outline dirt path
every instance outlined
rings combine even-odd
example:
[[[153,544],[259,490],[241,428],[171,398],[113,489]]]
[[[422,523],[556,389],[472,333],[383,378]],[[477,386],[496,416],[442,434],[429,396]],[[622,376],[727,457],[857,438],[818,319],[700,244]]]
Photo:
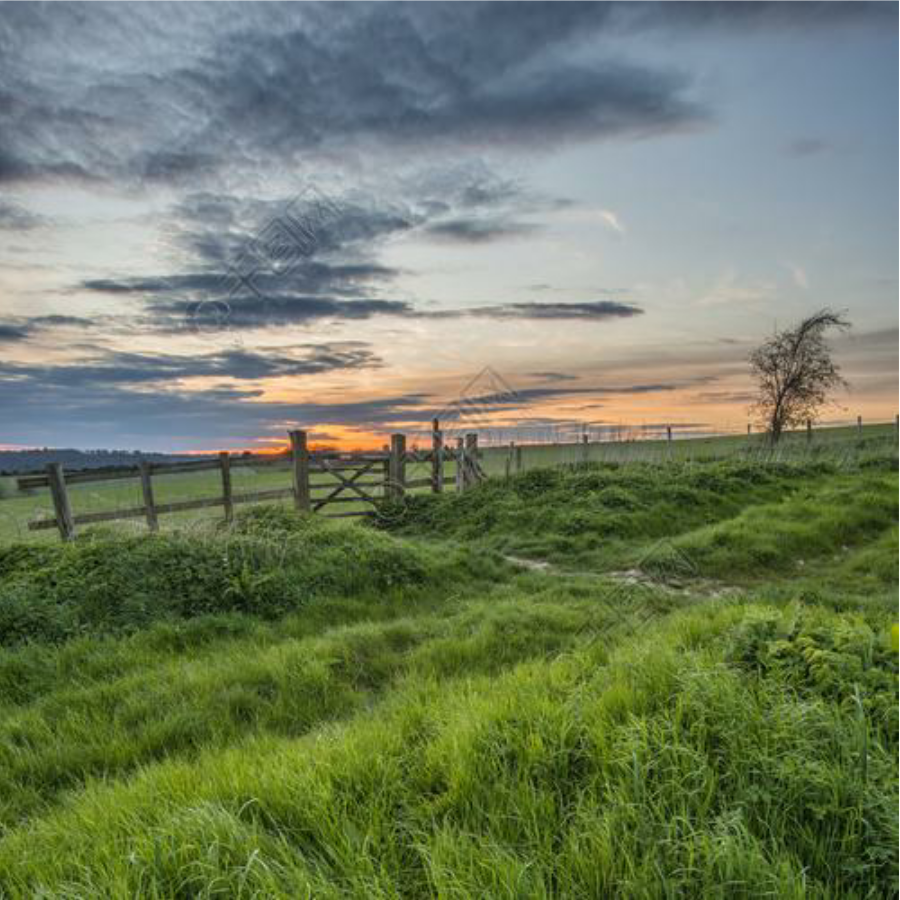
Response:
[[[742,592],[739,587],[711,579],[698,577],[684,578],[668,578],[651,575],[639,569],[603,572],[563,570],[556,567],[548,561],[527,559],[509,555],[503,555],[506,561],[522,569],[559,578],[595,578],[615,581],[624,584],[651,588],[674,594],[693,593],[711,597],[734,596]]]

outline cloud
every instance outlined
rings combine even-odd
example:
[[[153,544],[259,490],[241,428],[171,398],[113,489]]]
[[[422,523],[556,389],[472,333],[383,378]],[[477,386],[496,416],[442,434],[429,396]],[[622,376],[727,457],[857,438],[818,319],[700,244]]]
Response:
[[[729,270],[723,274],[711,288],[696,301],[696,305],[703,307],[759,304],[773,299],[776,293],[776,285],[770,282],[757,281],[753,282],[741,282],[736,272]]]
[[[95,355],[71,364],[32,364],[0,363],[0,382],[15,385],[27,381],[39,381],[43,387],[134,385],[169,382],[201,377],[225,377],[241,381],[255,381],[274,377],[312,375],[334,371],[377,367],[382,364],[379,358],[364,342],[342,342],[333,344],[299,345],[290,353],[283,349],[264,352],[235,348],[201,356],[154,355],[116,351],[98,351]]]
[[[726,390],[716,391],[699,392],[694,395],[694,399],[700,402],[704,402],[733,405],[738,404],[749,404],[754,402],[758,399],[757,395],[751,392],[735,390],[730,391]]]
[[[811,35],[817,32],[838,31],[851,27],[897,30],[897,4],[846,0],[796,3],[772,1],[766,2],[740,0],[693,3],[675,3],[659,2],[618,4],[618,25],[622,30],[637,31],[658,29],[674,33],[685,32],[692,34],[705,30],[732,33],[744,37],[759,33],[773,33],[799,30]]]
[[[149,324],[163,331],[175,332],[193,328],[207,331],[263,328],[286,324],[305,325],[319,320],[344,321],[370,319],[376,317],[396,317],[412,319],[445,319],[486,318],[502,320],[570,320],[599,321],[643,315],[644,311],[638,306],[607,301],[576,303],[517,303],[431,311],[418,309],[406,301],[367,299],[351,300],[311,297],[271,297],[261,301],[255,297],[243,297],[221,302],[194,303],[186,300],[152,304],[150,310],[154,317]]]
[[[115,365],[132,370],[118,382],[95,373],[73,378],[75,367],[62,366],[51,380],[38,367],[11,372],[6,367],[0,368],[0,421],[15,422],[18,444],[52,446],[62,432],[70,446],[95,447],[99,441],[120,446],[140,446],[146,450],[216,446],[222,443],[236,444],[270,438],[283,439],[292,427],[316,428],[335,424],[361,433],[427,429],[434,415],[449,413],[426,392],[334,403],[265,401],[256,386],[222,386],[195,391],[175,382],[145,380],[151,374],[164,375],[165,366],[155,369],[153,361],[121,360]],[[679,385],[662,383],[580,388],[531,388],[497,398],[471,398],[498,413],[522,411],[515,421],[529,421],[525,411],[530,404],[567,396],[599,394],[643,394],[675,390]]]
[[[0,322],[0,343],[14,343],[24,341],[28,339],[30,331],[27,325],[5,324]]]
[[[528,373],[530,377],[537,378],[547,381],[553,382],[572,381],[578,380],[576,376],[557,372],[549,371],[547,372],[536,372]]]
[[[92,327],[95,323],[93,319],[63,315],[54,314],[31,317],[16,317],[0,323],[0,342],[10,343],[27,341],[40,332],[61,328],[71,327],[85,329]]]
[[[150,316],[148,326],[168,333],[194,329],[207,332],[265,328],[288,324],[303,325],[323,320],[336,321],[350,321],[370,319],[377,316],[409,316],[416,315],[411,305],[404,301],[369,299],[347,300],[329,297],[291,296],[263,296],[244,296],[196,301],[176,299],[149,303],[147,309]]]
[[[804,290],[809,290],[809,284],[808,276],[805,268],[796,263],[788,262],[784,264],[791,276],[793,283],[798,287]]]
[[[604,210],[599,210],[599,216],[604,223],[615,232],[623,236],[626,230],[617,216],[613,211],[602,209]]]
[[[0,43],[0,181],[69,178],[187,182],[232,166],[254,167],[276,161],[291,164],[309,154],[329,155],[365,145],[417,148],[439,141],[469,148],[511,143],[544,146],[578,138],[641,135],[680,129],[704,120],[706,114],[689,97],[689,81],[678,72],[623,60],[605,50],[576,64],[572,47],[627,32],[664,27],[829,26],[851,21],[896,22],[897,3],[892,0],[563,0],[457,0],[348,0],[337,17],[322,0],[269,0],[243,5],[196,0],[187,13],[180,3],[138,0],[123,6],[108,0],[84,0],[76,14],[65,0],[37,4],[5,3]]]
[[[402,272],[376,261],[386,242],[405,233],[418,233],[466,243],[485,242],[532,232],[537,226],[516,221],[517,212],[538,210],[564,202],[531,196],[479,165],[458,165],[405,178],[387,189],[405,193],[401,200],[357,189],[327,198],[315,190],[294,198],[267,200],[206,191],[189,194],[165,213],[163,243],[182,271],[154,275],[93,278],[82,281],[79,288],[112,295],[131,295],[145,301],[152,314],[188,316],[196,306],[209,303],[228,304],[236,313],[229,324],[263,325],[267,314],[274,322],[329,317],[361,318],[377,312],[400,314],[412,311],[406,303],[379,296]]]
[[[458,218],[433,223],[424,229],[427,234],[436,238],[471,244],[478,244],[492,242],[504,239],[530,236],[541,229],[536,224],[497,219]]]
[[[607,300],[565,303],[559,302],[540,303],[534,302],[513,303],[496,306],[475,307],[455,314],[502,319],[534,319],[538,320],[551,319],[567,320],[571,319],[592,320],[602,320],[614,318],[629,318],[643,314],[644,310],[636,305]]]
[[[4,66],[0,79],[0,180],[9,182],[51,178],[186,183],[232,166],[252,170],[277,162],[291,165],[304,154],[337,154],[364,146],[415,149],[434,142],[470,148],[504,144],[544,146],[578,138],[615,138],[681,130],[704,122],[707,113],[687,96],[689,82],[680,72],[623,61],[606,53],[575,64],[572,50],[607,27],[611,10],[604,4],[565,5],[536,3],[528,6],[365,4],[335,8],[281,5],[222,9],[211,6],[176,12],[165,4],[97,9],[79,7],[4,9],[0,45]],[[50,77],[51,63],[66,60],[66,79]]]
[[[310,261],[282,273],[277,273],[265,268],[259,262],[244,264],[238,257],[234,264],[226,266],[219,271],[134,278],[91,279],[82,282],[81,287],[87,290],[110,294],[133,294],[148,298],[156,302],[162,297],[188,298],[194,300],[225,300],[234,294],[236,289],[257,298],[287,296],[297,293],[316,295],[331,294],[354,296],[374,282],[390,280],[396,275],[396,270],[375,264],[334,265]]]
[[[639,137],[694,128],[709,122],[710,112],[691,97],[692,82],[680,71],[625,59],[619,36],[655,31],[695,36],[706,31],[740,36],[787,31],[815,34],[856,26],[896,31],[897,5],[882,3],[728,3],[536,4],[279,4],[175,8],[167,3],[93,7],[85,5],[4,4],[0,19],[0,182],[20,182],[58,178],[145,183],[197,184],[231,168],[258,173],[277,163],[291,168],[312,157],[335,159],[371,149],[415,153],[433,144],[467,150],[501,145],[530,150],[582,139]],[[579,54],[592,41],[602,50]]]
[[[264,269],[268,250],[275,245],[296,251],[299,259],[325,259],[333,263],[362,263],[370,257],[372,249],[391,237],[409,230],[425,220],[427,213],[416,208],[415,202],[397,202],[384,196],[358,191],[327,194],[308,188],[295,195],[268,200],[230,194],[206,192],[189,194],[167,211],[166,228],[173,249],[185,252],[196,265],[221,269],[224,265],[236,265],[244,258],[253,257]]]
[[[30,211],[16,202],[0,199],[0,230],[19,231],[31,230],[46,223],[45,218]]]
[[[248,443],[269,437],[283,440],[290,428],[332,424],[364,430],[389,430],[404,421],[420,421],[419,411],[429,398],[421,393],[341,403],[291,402],[262,401],[258,388],[217,388],[194,392],[174,384],[156,385],[144,383],[137,385],[85,382],[59,379],[59,383],[47,382],[40,372],[12,374],[0,370],[0,421],[15,422],[17,440],[29,445],[54,446],[63,433],[69,446],[90,447],[109,442],[149,449],[208,447],[224,444]]]
[[[78,288],[109,295],[132,296],[143,303],[144,312],[130,320],[144,328],[170,333],[199,328],[209,331],[262,328],[289,323],[367,319],[378,316],[417,318],[457,318],[471,316],[510,319],[597,319],[638,315],[643,311],[632,305],[613,302],[504,304],[429,312],[390,295],[401,270],[377,262],[386,241],[403,234],[421,234],[471,245],[531,234],[541,226],[520,220],[521,215],[571,208],[570,201],[531,194],[512,181],[498,177],[481,162],[426,169],[404,178],[387,190],[405,192],[401,199],[358,189],[328,198],[313,189],[297,198],[266,200],[209,191],[190,193],[166,212],[164,241],[183,271],[135,277],[123,275],[82,280]],[[274,235],[288,251],[286,260],[273,258],[268,241]],[[605,211],[616,228],[623,228],[613,213]],[[296,233],[302,233],[302,248],[294,244]],[[603,289],[601,293],[623,293],[621,289]]]
[[[822,139],[810,137],[800,137],[788,143],[785,148],[787,155],[795,157],[807,157],[820,154],[828,151],[832,149],[830,144]]]

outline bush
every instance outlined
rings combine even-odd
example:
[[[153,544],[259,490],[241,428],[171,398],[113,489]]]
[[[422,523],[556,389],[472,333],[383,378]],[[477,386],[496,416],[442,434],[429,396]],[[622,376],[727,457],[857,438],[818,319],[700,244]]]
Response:
[[[272,509],[242,513],[233,526],[200,534],[166,533],[121,537],[102,532],[89,533],[69,544],[38,547],[17,544],[0,549],[0,645],[12,646],[27,640],[61,641],[77,633],[115,633],[135,630],[159,619],[186,619],[213,613],[240,612],[271,619],[302,606],[310,597],[328,595],[353,597],[433,582],[456,567],[457,576],[463,572],[461,553],[442,557],[368,529]]]
[[[853,618],[793,604],[784,614],[771,610],[750,616],[735,629],[730,641],[728,657],[732,663],[759,675],[780,680],[787,689],[811,696],[817,695],[839,704],[849,713],[859,708],[876,723],[882,737],[896,748],[898,724],[898,676],[897,653],[892,647],[889,632],[877,633],[868,623]]]

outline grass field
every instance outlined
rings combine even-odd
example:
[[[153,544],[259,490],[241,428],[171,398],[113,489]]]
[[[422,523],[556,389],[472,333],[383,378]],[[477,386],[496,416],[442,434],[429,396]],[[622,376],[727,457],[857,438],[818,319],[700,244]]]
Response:
[[[645,897],[891,897],[897,894],[897,454],[890,433],[844,436],[773,459],[719,444],[720,459],[634,457],[614,463],[541,467],[458,494],[411,496],[368,524],[326,521],[276,506],[244,508],[231,528],[215,523],[153,535],[96,527],[72,543],[8,540],[0,551],[0,896],[9,898],[342,897],[542,898]]]

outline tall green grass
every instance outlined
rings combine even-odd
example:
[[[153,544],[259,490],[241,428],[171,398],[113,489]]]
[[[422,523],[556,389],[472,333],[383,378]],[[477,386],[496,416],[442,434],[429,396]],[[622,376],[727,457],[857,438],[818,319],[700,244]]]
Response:
[[[864,471],[855,475],[838,475],[809,484],[776,502],[759,504],[745,509],[738,515],[676,537],[672,545],[686,555],[705,573],[722,578],[738,579],[769,577],[777,573],[802,574],[805,568],[820,565],[889,534],[897,521],[897,474]]]
[[[632,537],[674,534],[713,519],[727,517],[762,499],[773,499],[794,488],[801,479],[795,467],[718,463],[661,467],[639,461],[628,465],[608,464],[536,469],[505,480],[490,479],[469,492],[457,494],[411,496],[376,522],[401,533],[487,539],[500,547],[530,544],[546,552],[565,555],[568,551]],[[815,464],[799,470],[809,478],[818,478],[822,471]]]
[[[897,893],[896,467],[888,459],[849,468],[826,462],[762,466],[746,462],[576,467],[532,472],[457,496],[419,498],[385,511],[380,528],[330,523],[272,507],[244,512],[234,525],[146,536],[87,533],[70,545],[15,545],[0,550],[0,897],[24,897],[888,897]],[[522,571],[503,554],[550,559],[546,571]],[[672,579],[668,553],[690,561],[691,575]]]
[[[4,597],[0,609],[0,641],[7,646],[32,640],[60,642],[84,634],[115,633],[138,629],[158,620],[181,620],[207,614],[235,611],[271,619],[297,609],[319,596],[357,597],[434,584],[459,575],[491,577],[496,565],[487,556],[461,550],[440,552],[391,539],[375,531],[300,515],[275,506],[242,513],[233,527],[120,537],[109,531],[88,532],[70,544],[41,545],[19,544],[0,548],[0,574]]]
[[[380,622],[364,621],[332,627],[317,635],[307,634],[302,613],[268,626],[245,619],[205,618],[206,631],[220,635],[190,652],[165,652],[172,626],[158,627],[128,639],[87,640],[54,658],[33,660],[30,673],[21,652],[0,654],[0,687],[7,702],[0,726],[0,824],[11,824],[46,807],[67,790],[83,785],[92,775],[114,776],[167,756],[191,756],[213,746],[226,746],[255,734],[299,735],[324,722],[361,711],[400,680],[411,676],[438,679],[502,670],[524,660],[550,656],[570,647],[587,628],[616,623],[608,610],[597,614],[591,593],[580,599],[563,589],[532,595],[524,585],[511,596],[496,594],[489,600],[411,602]],[[71,678],[61,678],[61,669],[71,672]]]
[[[826,689],[786,667],[757,666],[758,657],[781,653],[775,634],[748,655],[747,626],[766,611],[738,605],[678,617],[624,644],[610,656],[596,646],[548,661],[523,664],[497,677],[474,675],[446,685],[429,677],[410,679],[374,710],[305,738],[261,738],[190,761],[160,763],[123,784],[91,784],[70,804],[0,842],[0,882],[11,897],[66,891],[71,896],[387,897],[392,896],[886,896],[896,889],[896,735],[858,701],[840,658],[821,666],[834,684]],[[890,687],[877,706],[896,706],[896,662],[886,647],[871,654],[867,666]],[[839,617],[817,614],[812,628],[842,627]],[[867,644],[880,648],[881,635],[867,632]],[[798,645],[808,630],[793,628]]]
[[[394,533],[475,542],[503,553],[547,560],[563,566],[600,570],[641,563],[647,548],[665,537],[707,576],[735,578],[782,576],[791,565],[796,567],[871,540],[897,521],[897,460],[882,456],[850,471],[826,462],[755,464],[739,461],[656,466],[641,462],[625,465],[585,465],[534,470],[507,480],[491,479],[465,494],[407,497],[376,522]]]

